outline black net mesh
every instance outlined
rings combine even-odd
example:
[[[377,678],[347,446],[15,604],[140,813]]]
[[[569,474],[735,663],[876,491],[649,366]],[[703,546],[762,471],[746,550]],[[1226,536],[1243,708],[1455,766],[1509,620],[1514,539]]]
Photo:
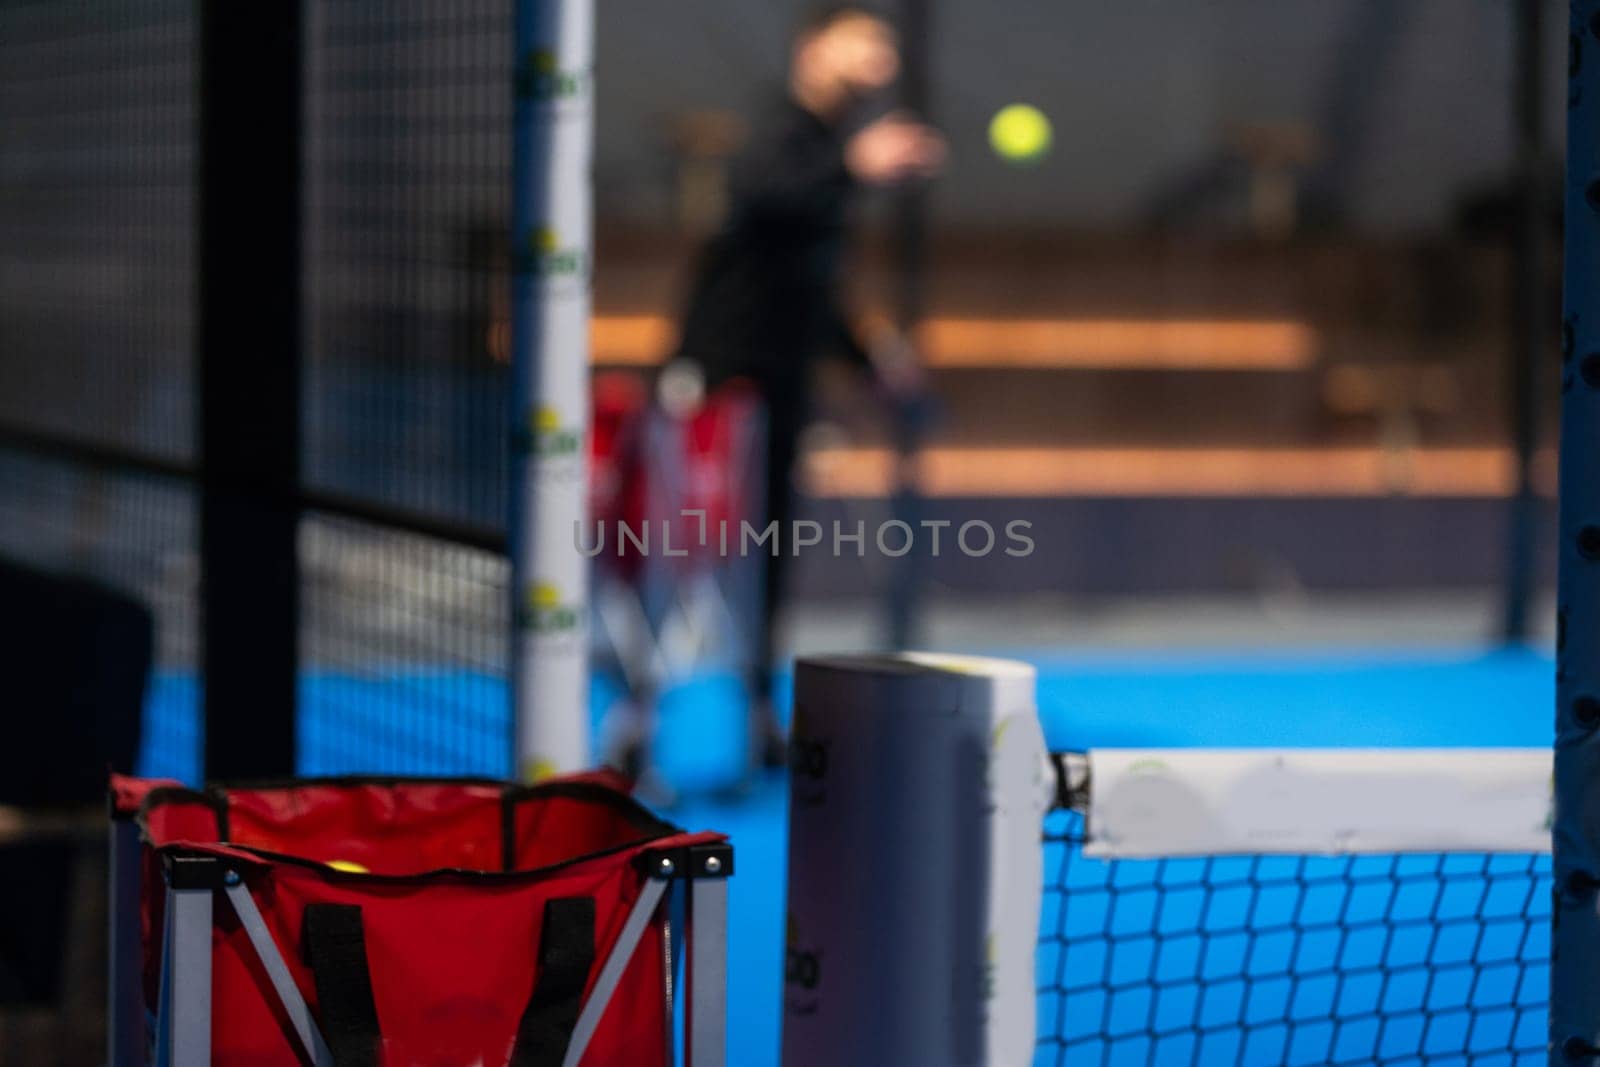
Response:
[[[508,396],[503,235],[509,224],[512,5],[501,0],[405,0],[394,4],[335,2],[313,5],[307,44],[308,81],[306,298],[308,305],[304,478],[311,493],[333,493],[355,506],[404,510],[437,524],[437,536],[401,531],[375,512],[368,522],[312,515],[302,523],[302,772],[506,773],[509,742],[505,637],[507,566],[490,547],[503,528],[508,494],[504,434]]]
[[[504,565],[491,550],[501,533],[507,488],[503,433],[506,393],[503,237],[509,213],[511,5],[503,0],[414,0],[377,6],[352,0],[307,6],[304,291],[307,309],[303,479],[312,504],[332,496],[365,522],[310,516],[303,522],[303,769],[502,771],[505,744]],[[107,578],[157,605],[163,651],[149,712],[147,772],[198,777],[195,514],[187,468],[194,460],[198,6],[185,0],[119,5],[0,2],[0,114],[6,133],[0,160],[0,448],[0,548],[29,561]],[[398,510],[430,526],[434,536],[400,532],[416,525]]]
[[[298,727],[300,770],[305,773],[463,774],[505,776],[510,772],[510,723],[506,684],[509,623],[508,563],[497,554],[368,523],[311,515],[301,525],[303,663]]]
[[[202,753],[196,672],[198,634],[196,532],[196,508],[193,490],[187,481],[143,474],[113,473],[0,449],[0,555],[35,566],[95,578],[136,596],[154,612],[157,636],[154,675],[147,691],[139,771],[147,774],[197,780]]]
[[[0,2],[0,313],[0,553],[28,564],[97,578],[138,597],[155,610],[158,660],[147,700],[142,771],[194,777],[199,760],[196,665],[195,502],[189,481],[160,470],[180,471],[192,459],[196,72],[195,6],[187,0],[154,0],[129,5]],[[40,448],[41,438],[123,455],[123,461],[88,463],[73,449]]]
[[[0,3],[0,118],[5,130],[0,172],[0,421],[176,458],[192,455],[192,340],[194,324],[195,102],[196,36],[192,3],[154,0],[136,5]]]
[[[307,299],[310,308],[304,475],[308,485],[498,530],[506,512],[507,355],[502,247],[509,224],[511,105],[511,5],[503,0],[407,0],[390,4],[337,2],[315,5],[308,44]]]
[[[1046,879],[1038,956],[1039,1042],[1035,1065],[1123,1064],[1544,1064],[1551,888],[1549,856],[1517,854],[1443,854],[1215,857],[1104,861],[1082,855],[1083,820],[1076,812],[1051,814],[1045,830]]]

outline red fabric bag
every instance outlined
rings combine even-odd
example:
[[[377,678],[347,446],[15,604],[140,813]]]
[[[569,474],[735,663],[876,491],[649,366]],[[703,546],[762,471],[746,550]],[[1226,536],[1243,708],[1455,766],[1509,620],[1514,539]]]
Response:
[[[762,410],[759,397],[747,382],[737,379],[710,393],[702,407],[682,424],[682,509],[704,511],[705,542],[685,538],[690,558],[719,556],[723,524],[727,524],[729,544],[739,545],[740,521],[758,522],[760,482],[756,480],[763,461],[754,448],[761,440],[758,434]]]
[[[143,847],[144,1000],[152,1016],[159,1006],[164,906],[174,862],[210,859],[246,887],[339,1067],[558,1067],[580,1010],[661,856],[725,842],[721,834],[683,833],[632,801],[612,775],[595,774],[524,786],[482,781],[339,779],[193,791],[168,783],[119,778],[113,781],[113,812],[138,821]],[[217,904],[212,924],[212,1063],[217,1067],[292,1067],[309,1062],[269,974],[236,910]],[[664,925],[657,916],[643,932],[583,1058],[583,1065],[666,1066],[671,1042]]]

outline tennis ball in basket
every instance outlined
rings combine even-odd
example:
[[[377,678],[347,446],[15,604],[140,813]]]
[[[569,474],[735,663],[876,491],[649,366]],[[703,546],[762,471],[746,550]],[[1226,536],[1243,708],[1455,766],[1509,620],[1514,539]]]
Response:
[[[343,860],[328,861],[327,866],[336,870],[347,873],[370,873],[369,869],[362,865],[351,861]]]
[[[1030,163],[1038,161],[1049,151],[1052,140],[1052,129],[1050,121],[1041,110],[1028,104],[1014,103],[1001,108],[991,119],[988,130],[991,147],[1003,160],[1013,163]]]

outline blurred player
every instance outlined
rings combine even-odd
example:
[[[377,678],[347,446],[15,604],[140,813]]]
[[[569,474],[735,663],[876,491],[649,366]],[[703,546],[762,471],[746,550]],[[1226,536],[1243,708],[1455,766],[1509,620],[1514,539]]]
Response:
[[[904,393],[920,388],[921,370],[904,342],[865,347],[851,329],[838,299],[851,204],[858,190],[932,177],[944,162],[945,142],[933,129],[899,112],[865,121],[861,111],[896,79],[900,64],[896,32],[885,18],[860,4],[840,3],[816,9],[801,23],[792,45],[786,93],[752,123],[751,140],[730,166],[728,219],[699,256],[675,358],[699,365],[709,388],[738,377],[752,381],[763,397],[768,415],[767,520],[779,523],[779,552],[768,557],[758,654],[750,680],[753,740],[762,763],[781,763],[784,750],[769,691],[775,657],[772,624],[791,547],[792,473],[799,436],[810,414],[812,365],[830,355],[871,371],[891,392]]]

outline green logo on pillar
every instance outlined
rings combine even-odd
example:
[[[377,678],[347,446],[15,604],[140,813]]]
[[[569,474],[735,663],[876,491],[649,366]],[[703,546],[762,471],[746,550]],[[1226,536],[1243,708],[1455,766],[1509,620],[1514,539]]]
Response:
[[[585,268],[585,257],[582,248],[563,244],[555,230],[547,225],[530,229],[519,252],[519,270],[543,279],[565,279],[583,276]]]
[[[549,406],[541,406],[531,412],[526,425],[524,441],[528,455],[538,459],[560,459],[578,455],[582,448],[582,430],[564,423],[558,411]]]
[[[547,48],[536,48],[524,54],[518,66],[516,77],[517,94],[519,98],[544,103],[569,100],[585,92],[590,80],[588,70],[563,69],[554,51]]]
[[[583,609],[578,605],[563,602],[558,589],[550,582],[534,582],[528,586],[519,606],[518,626],[541,636],[552,636],[570,634],[579,629]]]

